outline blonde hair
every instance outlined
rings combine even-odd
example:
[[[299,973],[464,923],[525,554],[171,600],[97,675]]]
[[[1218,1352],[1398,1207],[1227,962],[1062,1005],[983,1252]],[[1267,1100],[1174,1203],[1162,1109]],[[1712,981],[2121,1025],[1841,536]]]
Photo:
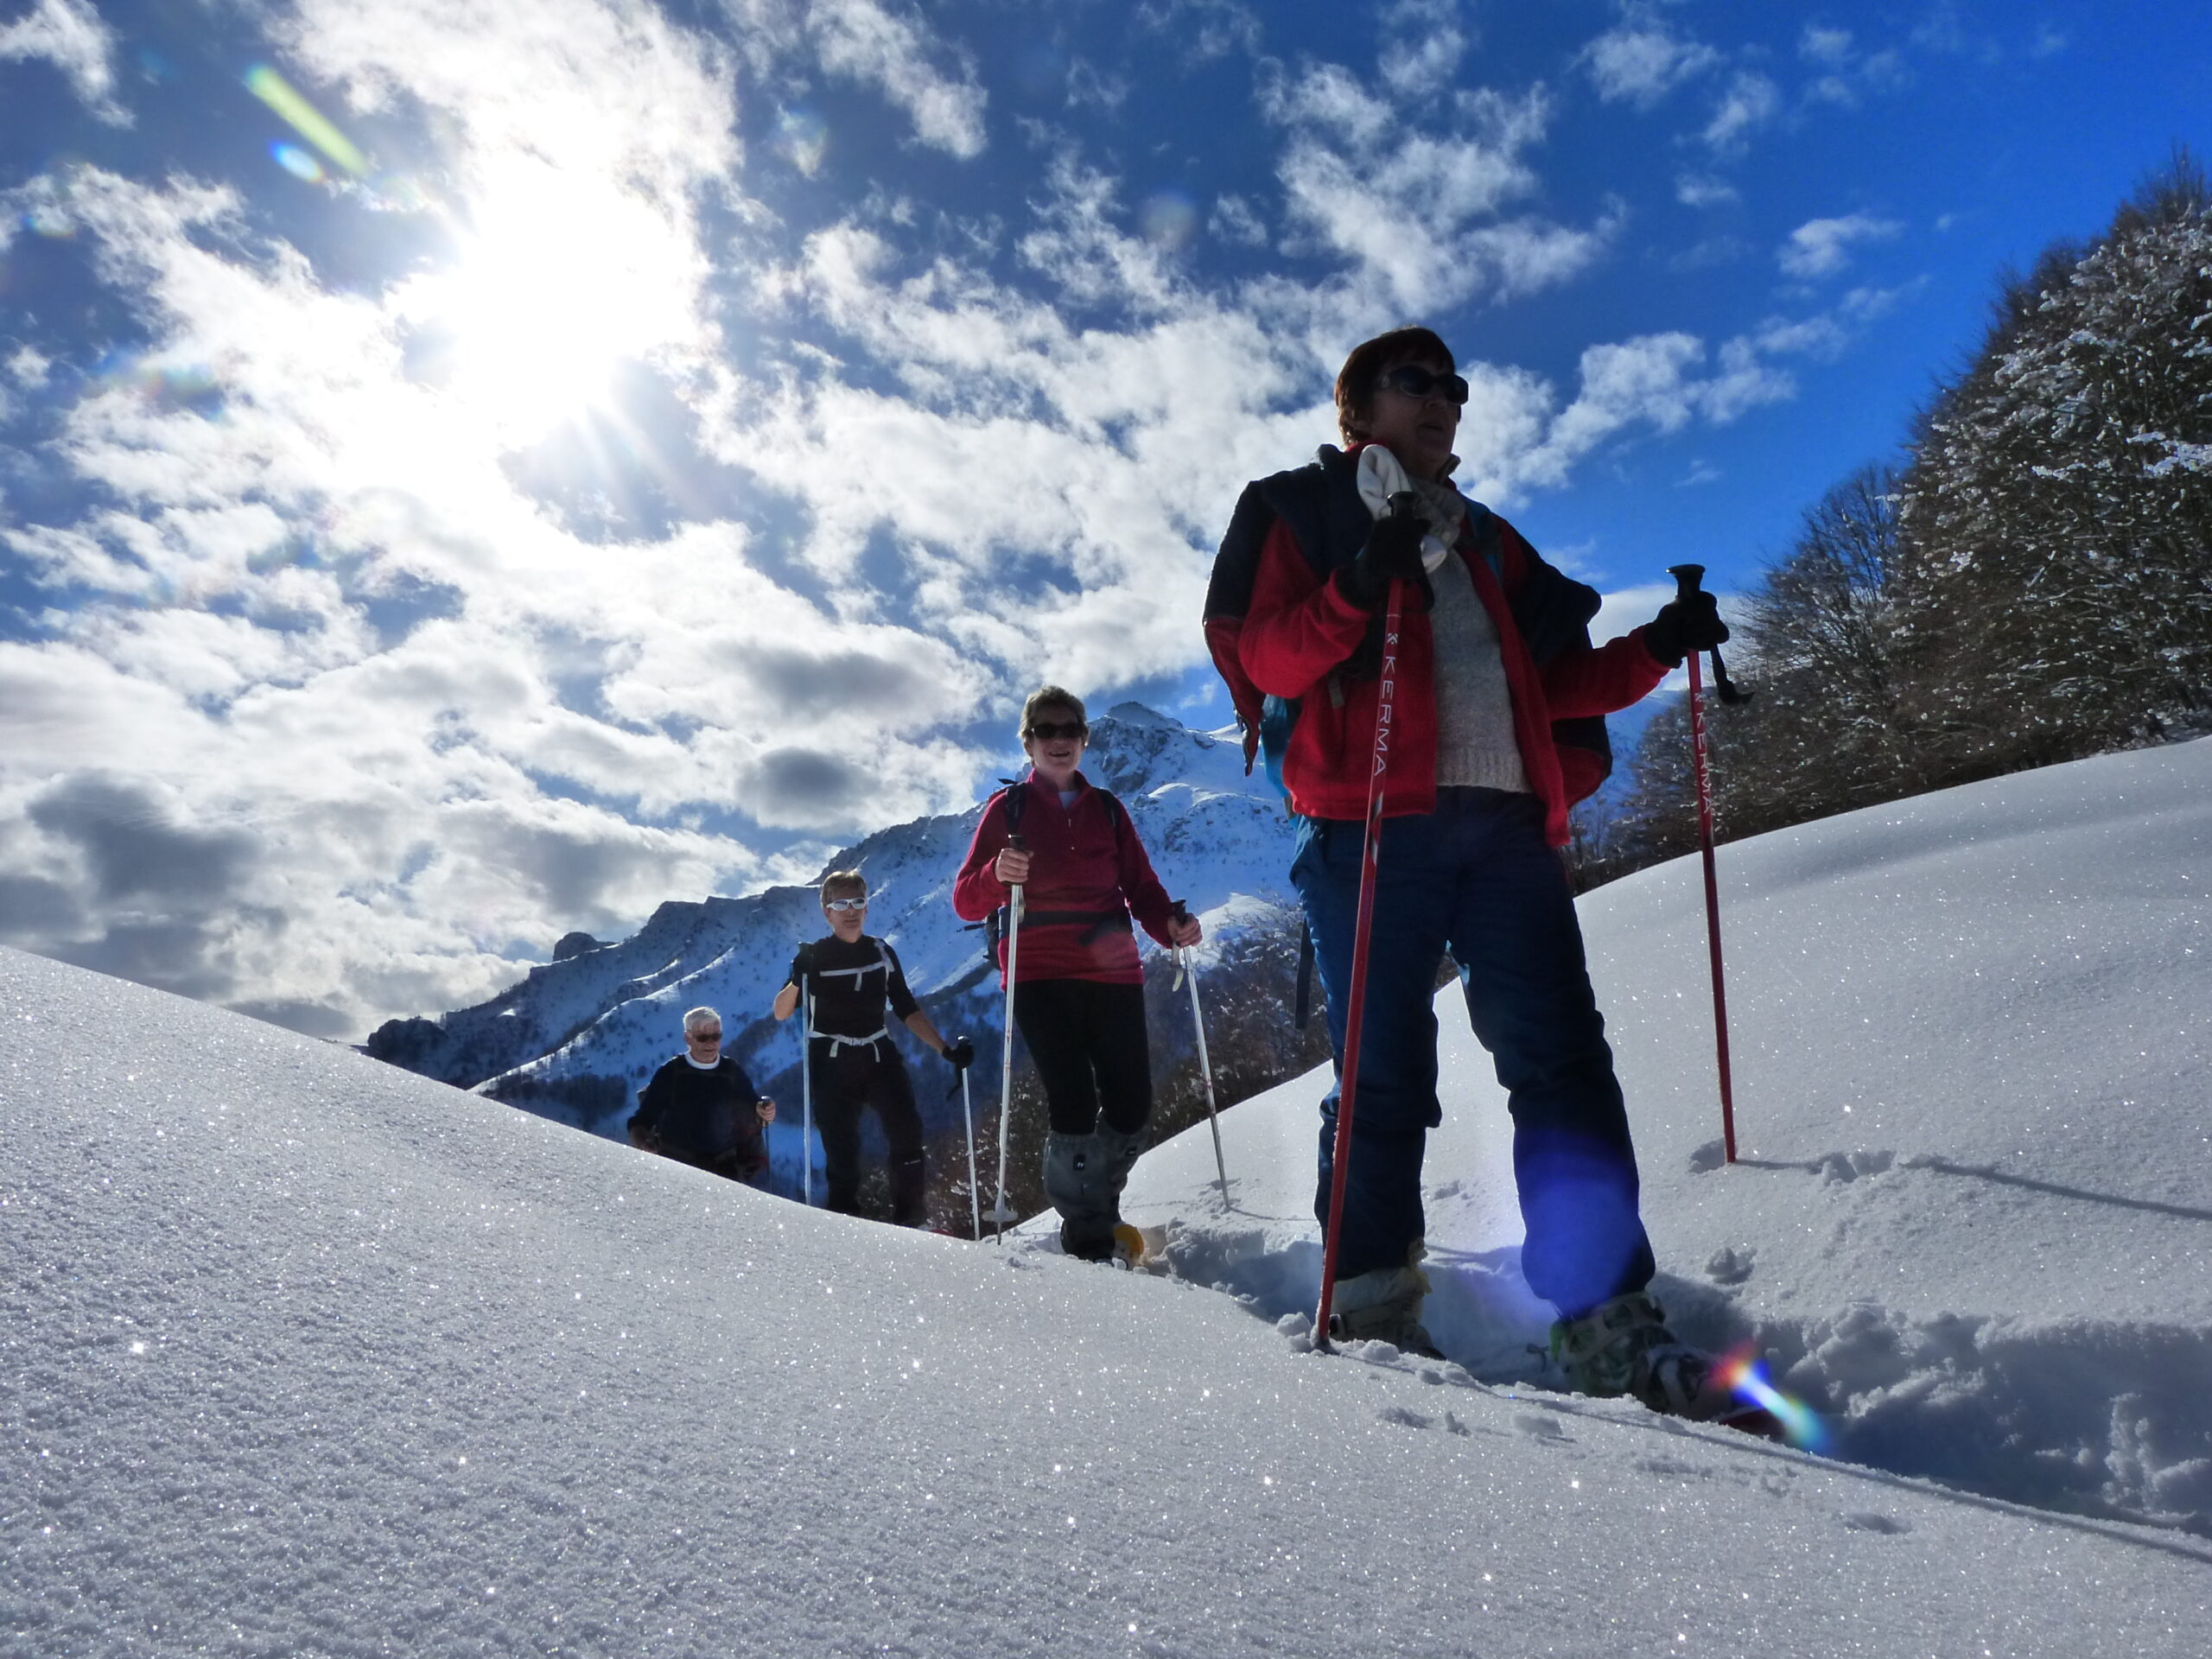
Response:
[[[1025,701],[1018,734],[1024,741],[1032,735],[1036,716],[1041,710],[1058,708],[1071,710],[1077,721],[1087,728],[1087,715],[1083,701],[1060,686],[1048,684],[1032,693]]]

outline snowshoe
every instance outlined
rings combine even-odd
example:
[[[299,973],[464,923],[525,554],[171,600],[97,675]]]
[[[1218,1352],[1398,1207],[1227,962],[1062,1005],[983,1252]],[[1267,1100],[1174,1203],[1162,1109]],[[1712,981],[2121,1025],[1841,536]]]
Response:
[[[1158,1272],[1165,1269],[1166,1230],[1164,1227],[1141,1228],[1123,1221],[1115,1225],[1112,1259],[1118,1267],[1133,1271]]]
[[[1337,1281],[1331,1297],[1330,1337],[1336,1340],[1384,1341],[1404,1352],[1428,1358],[1443,1358],[1421,1319],[1423,1301],[1432,1286],[1419,1265],[1425,1256],[1425,1243],[1417,1239],[1409,1246],[1406,1266],[1376,1269]]]
[[[1788,1441],[1783,1425],[1769,1409],[1738,1396],[1717,1361],[1680,1341],[1667,1328],[1661,1306],[1645,1292],[1633,1292],[1611,1299],[1579,1319],[1555,1321],[1551,1332],[1551,1353],[1577,1392],[1598,1397],[1632,1396],[1653,1411],[1692,1421],[1712,1422],[1777,1441]]]

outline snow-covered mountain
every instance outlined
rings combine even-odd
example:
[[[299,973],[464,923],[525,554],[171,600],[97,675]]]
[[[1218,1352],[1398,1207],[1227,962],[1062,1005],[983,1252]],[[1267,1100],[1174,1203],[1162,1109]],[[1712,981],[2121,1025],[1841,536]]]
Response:
[[[743,898],[664,903],[629,940],[567,954],[484,1003],[435,1018],[388,1021],[366,1046],[377,1058],[615,1137],[651,1071],[680,1048],[680,1014],[704,1003],[724,1013],[728,1047],[758,1084],[792,1108],[799,1103],[798,1023],[776,1024],[766,1012],[798,945],[826,932],[812,887],[779,887]],[[1205,920],[1210,938],[1196,955],[1208,997],[1208,1041],[1221,1083],[1232,1098],[1308,1066],[1326,1050],[1319,1018],[1303,1033],[1289,1028],[1299,925],[1287,880],[1294,834],[1279,795],[1262,773],[1247,777],[1235,733],[1194,732],[1136,703],[1124,702],[1095,719],[1084,775],[1122,800],[1164,883]],[[983,808],[889,827],[836,854],[824,868],[860,868],[870,881],[869,929],[896,946],[915,993],[943,1032],[975,1036],[980,1058],[970,1079],[979,1109],[996,1100],[1002,994],[983,957],[982,936],[953,914],[950,886]],[[1172,994],[1172,963],[1139,935],[1147,962],[1156,1071],[1164,1077],[1162,1123],[1179,1127],[1195,1101],[1193,1034],[1186,1000]],[[930,1135],[947,1147],[958,1136],[961,1109],[946,1068],[902,1033]],[[787,1111],[771,1139],[781,1182],[798,1187],[798,1113]]]
[[[1649,870],[1580,901],[1641,1151],[1662,1294],[1692,1335],[1764,1348],[1777,1378],[1828,1413],[1827,1457],[1549,1390],[1528,1345],[1542,1330],[1519,1274],[1504,1109],[1446,992],[1445,1109],[1426,1179],[1440,1364],[1364,1344],[1322,1357],[1305,1338],[1319,1255],[1310,1202],[1317,1074],[1225,1112],[1226,1202],[1203,1126],[1146,1155],[1131,1185],[1132,1211],[1168,1229],[1168,1278],[1073,1263],[1038,1233],[980,1246],[810,1211],[226,1012],[0,950],[0,1655],[541,1655],[1299,1656],[1691,1653],[1801,1659],[1922,1654],[2197,1659],[2212,1624],[2212,1170],[2203,1135],[2212,1046],[2212,741],[1999,779],[1742,842],[1722,852],[1743,1160],[1719,1164],[1696,861]]]

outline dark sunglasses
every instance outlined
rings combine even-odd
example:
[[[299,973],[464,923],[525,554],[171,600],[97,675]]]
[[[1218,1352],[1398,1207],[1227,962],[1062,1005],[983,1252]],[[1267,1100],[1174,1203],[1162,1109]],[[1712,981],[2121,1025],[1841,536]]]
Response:
[[[1087,724],[1081,721],[1037,721],[1030,726],[1027,734],[1032,739],[1048,741],[1064,739],[1081,739],[1087,736]]]
[[[717,1044],[721,1040],[722,1033],[719,1029],[712,1032],[695,1031],[690,1033],[691,1039],[704,1045]]]
[[[1380,376],[1379,385],[1419,399],[1439,395],[1455,405],[1465,406],[1471,391],[1465,379],[1456,374],[1441,374],[1420,365],[1400,365]]]

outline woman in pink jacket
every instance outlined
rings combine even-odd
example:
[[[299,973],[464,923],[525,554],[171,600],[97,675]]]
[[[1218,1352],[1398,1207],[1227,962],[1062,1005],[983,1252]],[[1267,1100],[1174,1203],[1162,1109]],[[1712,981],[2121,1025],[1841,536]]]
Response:
[[[980,921],[1009,904],[1014,885],[1023,887],[1024,907],[1012,1013],[1046,1092],[1049,1122],[1044,1173],[1046,1194],[1062,1217],[1062,1246],[1071,1255],[1102,1261],[1113,1254],[1121,1192],[1138,1154],[1153,1098],[1141,969],[1131,917],[1161,946],[1197,944],[1204,935],[1198,921],[1178,912],[1154,872],[1125,808],[1109,793],[1091,787],[1078,769],[1089,730],[1082,702],[1058,686],[1046,686],[1027,699],[1020,734],[1033,766],[1028,779],[995,795],[986,806],[954,887],[954,908],[965,921]],[[1003,976],[1007,951],[1001,939],[998,957]]]

